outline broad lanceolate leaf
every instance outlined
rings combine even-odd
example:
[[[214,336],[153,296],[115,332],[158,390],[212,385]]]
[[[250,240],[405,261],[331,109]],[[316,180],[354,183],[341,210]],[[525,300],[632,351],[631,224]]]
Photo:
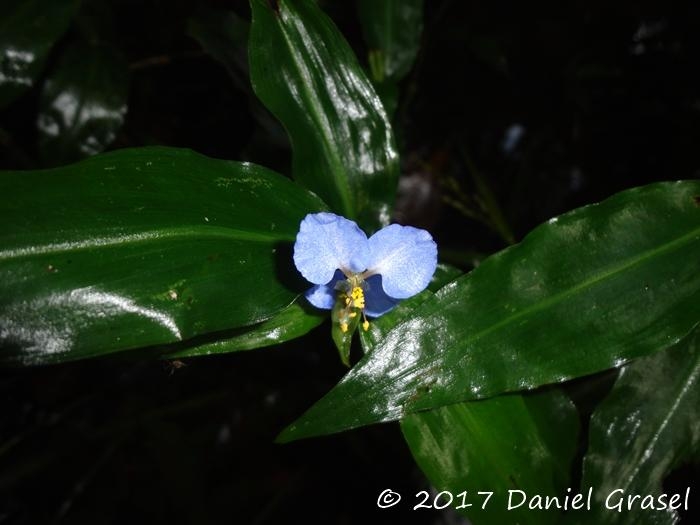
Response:
[[[251,113],[258,123],[265,131],[265,140],[285,150],[289,148],[288,138],[284,129],[280,123],[263,105],[253,92],[251,87],[247,51],[247,45],[250,29],[250,23],[231,11],[221,10],[200,6],[192,17],[187,21],[187,33],[199,43],[205,52],[224,66],[236,86],[246,94],[249,99]]]
[[[3,359],[29,363],[62,361],[150,345],[180,341],[209,332],[241,327],[264,321],[283,309],[305,288],[291,263],[291,248],[300,220],[308,213],[325,207],[319,200],[280,175],[255,165],[210,159],[187,150],[146,148],[118,151],[93,157],[77,164],[52,170],[0,173],[0,223],[0,343]]]
[[[663,349],[687,334],[700,319],[700,181],[656,184],[623,192],[597,205],[584,207],[549,221],[534,230],[521,243],[486,259],[477,269],[451,283],[401,318],[387,332],[379,334],[365,358],[328,394],[279,438],[289,440],[399,418],[409,413],[469,399],[476,399],[562,381],[617,366],[631,359]]]
[[[0,108],[4,107],[35,82],[42,69],[49,51],[54,43],[65,31],[79,4],[79,0],[4,0],[0,20]]]
[[[544,513],[530,510],[527,504],[521,505],[524,492],[528,498],[536,495],[559,496],[562,501],[567,494],[570,467],[576,451],[578,428],[578,415],[575,407],[567,397],[556,390],[526,395],[505,395],[486,400],[460,403],[425,412],[410,415],[401,421],[402,431],[416,461],[438,492],[446,490],[455,495],[467,490],[467,495],[454,499],[453,507],[467,515],[473,524],[514,523],[537,525],[556,522],[560,516],[556,510]],[[508,510],[509,502],[513,508]]]
[[[388,222],[397,182],[398,159],[390,126],[380,101],[345,40],[330,20],[321,11],[313,0],[281,0],[274,2],[252,0],[252,21],[249,48],[251,78],[255,92],[272,113],[280,119],[289,133],[293,148],[293,177],[323,198],[335,212],[358,221],[365,230],[370,231]]]
[[[396,108],[398,91],[397,84],[411,69],[420,45],[423,23],[423,0],[359,0],[357,5],[359,17],[368,48],[368,60],[371,77],[389,115],[393,114]]]
[[[618,380],[606,400],[596,410],[591,418],[589,448],[584,461],[582,487],[592,487],[594,496],[590,511],[572,516],[571,522],[606,524],[672,524],[678,522],[678,512],[669,507],[673,494],[669,493],[665,500],[666,510],[659,510],[665,502],[658,497],[667,491],[662,486],[665,476],[683,463],[697,458],[700,451],[700,330],[696,329],[690,336],[668,350],[635,361],[622,368]],[[636,494],[653,496],[655,510],[649,507],[642,508],[640,499],[634,502],[631,511],[627,505],[627,496]],[[676,509],[685,505],[686,491],[682,491],[673,505]]]
[[[216,10],[201,6],[194,15],[187,22],[187,33],[199,42],[205,52],[222,64],[239,86],[243,88],[243,82],[247,83],[249,90],[249,85],[247,77],[248,69],[247,57],[245,52],[249,31],[249,23],[231,11]]]
[[[38,123],[40,152],[45,164],[52,165],[66,164],[103,151],[114,139],[123,122],[127,107],[129,77],[128,64],[116,51],[105,45],[86,43],[82,45],[75,44],[64,52],[49,75],[41,93]]]

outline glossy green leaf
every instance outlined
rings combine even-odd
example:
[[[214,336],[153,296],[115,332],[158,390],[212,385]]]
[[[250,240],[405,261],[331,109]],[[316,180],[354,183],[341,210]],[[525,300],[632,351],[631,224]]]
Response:
[[[66,30],[79,5],[79,0],[4,0],[0,20],[0,108],[7,105],[25,90],[32,86],[41,72],[51,47]]]
[[[319,311],[313,311],[295,302],[271,318],[259,324],[234,330],[233,333],[217,333],[206,337],[214,341],[203,342],[196,339],[164,348],[162,354],[169,359],[234,352],[254,349],[276,345],[303,336],[320,324],[327,316]]]
[[[623,367],[611,392],[591,417],[589,447],[584,462],[582,487],[594,487],[591,510],[572,516],[571,523],[622,524],[675,524],[679,518],[677,511],[672,509],[659,510],[665,502],[658,497],[664,493],[669,492],[665,500],[667,508],[674,495],[662,487],[665,476],[685,462],[691,461],[700,454],[700,330],[696,329],[690,336],[668,350],[635,361]],[[626,497],[634,494],[651,495],[656,510],[649,507],[641,508],[641,499],[633,503],[633,508],[628,510]],[[683,489],[674,503],[675,508],[683,508],[687,494]],[[617,507],[622,499],[621,513]]]
[[[508,490],[519,489],[532,493],[555,495],[564,492],[569,480],[568,472],[577,444],[578,421],[575,408],[567,397],[556,391],[523,396],[515,395],[501,396],[487,400],[450,405],[433,410],[409,415],[401,421],[401,428],[416,461],[437,491],[448,490],[455,495],[468,489],[465,501],[472,506],[459,510],[467,515],[473,523],[546,523],[542,517],[527,510],[515,509],[507,512]],[[413,313],[442,286],[460,276],[461,272],[456,268],[440,264],[428,290],[402,303],[396,309],[373,322],[371,331],[362,336],[363,345],[367,353],[400,321]],[[479,490],[495,492],[485,510],[480,509],[486,494],[478,495]],[[552,521],[558,519],[558,514],[554,512],[545,517]],[[456,498],[453,507],[463,504],[461,498]],[[422,391],[429,391],[432,385],[425,385]]]
[[[484,260],[479,267],[438,291],[434,296],[408,312],[385,333],[378,334],[365,358],[329,393],[281,435],[280,440],[291,440],[404,417],[408,413],[466,400],[484,398],[507,392],[531,389],[619,366],[628,360],[663,349],[687,334],[700,319],[700,181],[655,184],[622,192],[597,205],[583,207],[553,219],[533,230],[522,242]]]
[[[368,232],[388,222],[397,184],[398,158],[390,125],[380,101],[344,38],[330,20],[312,0],[281,0],[272,3],[264,0],[252,0],[252,21],[249,46],[249,59],[252,83],[256,93],[266,106],[287,128],[293,147],[293,175],[296,180],[319,195],[336,212],[357,222]]]
[[[411,70],[420,46],[423,24],[423,0],[359,0],[357,5],[359,18],[368,48],[368,61],[371,77],[389,115],[393,114],[396,108],[398,96],[397,83]]]
[[[265,140],[285,150],[290,149],[285,130],[276,119],[262,104],[252,91],[248,64],[247,47],[250,29],[250,23],[231,11],[212,9],[201,5],[192,17],[188,19],[187,28],[188,34],[198,42],[204,51],[225,67],[236,87],[248,95],[251,113],[265,133]]]
[[[99,155],[70,166],[44,171],[1,173],[0,236],[0,343],[3,359],[26,363],[56,362],[146,346],[181,341],[205,333],[251,325],[266,320],[290,304],[306,286],[293,267],[290,248],[302,217],[325,206],[315,197],[280,175],[255,165],[211,159],[187,150],[145,147]]]
[[[236,83],[243,87],[243,82],[248,83],[247,75],[248,71],[246,48],[249,32],[249,24],[233,12],[200,7],[193,17],[187,20],[187,33],[199,43],[205,51],[224,66]]]
[[[381,70],[373,74],[373,80],[380,81],[387,79],[398,81],[410,71],[418,51],[423,27],[423,0],[358,0],[358,12],[364,36],[369,48],[382,53]]]
[[[127,107],[129,72],[127,62],[115,51],[106,45],[94,44],[76,45],[65,50],[51,71],[42,89],[37,125],[40,152],[45,164],[52,165],[66,164],[99,153],[111,144],[123,123]]]
[[[578,428],[578,415],[575,407],[567,397],[557,390],[527,395],[505,395],[486,400],[460,403],[425,412],[410,415],[401,421],[401,429],[417,463],[438,492],[447,490],[455,495],[467,490],[467,497],[455,499],[453,506],[468,516],[472,524],[514,523],[538,525],[557,522],[560,515],[557,511],[541,512],[530,510],[527,504],[515,507],[522,501],[522,494],[515,491],[523,491],[530,497],[536,495],[565,496],[569,481],[569,471],[576,451]],[[487,494],[477,494],[481,491],[493,493],[486,502]],[[509,499],[514,508],[508,510]]]

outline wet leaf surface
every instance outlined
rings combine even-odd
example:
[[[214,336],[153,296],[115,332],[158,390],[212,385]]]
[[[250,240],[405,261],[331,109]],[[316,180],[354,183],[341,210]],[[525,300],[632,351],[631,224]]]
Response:
[[[49,52],[53,45],[66,30],[79,5],[79,0],[5,0],[3,7],[3,14],[0,20],[0,108],[4,107],[33,85],[42,70]]]
[[[101,152],[112,143],[123,123],[127,109],[129,74],[127,62],[115,50],[105,45],[93,44],[75,45],[65,50],[48,76],[42,90],[37,125],[39,133],[39,149],[45,164],[56,165],[66,164]]]
[[[265,321],[289,305],[305,286],[291,263],[291,245],[304,214],[324,208],[321,201],[278,174],[256,165],[211,159],[187,150],[147,148],[117,151],[54,170],[26,172],[5,172],[0,175],[0,189],[6,197],[0,207],[0,217],[4,225],[0,238],[0,323],[5,362],[37,363],[63,361],[156,344],[176,342],[210,332],[241,327]]]
[[[293,150],[293,178],[320,196],[337,213],[354,220],[369,233],[388,223],[396,189],[398,169],[398,157],[391,128],[381,102],[344,38],[332,22],[312,0],[293,1],[283,0],[271,4],[262,0],[252,0],[253,15],[249,45],[249,58],[251,78],[255,92],[269,110],[283,123],[291,139]]]

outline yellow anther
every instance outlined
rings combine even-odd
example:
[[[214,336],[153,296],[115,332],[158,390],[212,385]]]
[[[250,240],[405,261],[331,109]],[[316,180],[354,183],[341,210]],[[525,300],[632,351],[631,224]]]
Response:
[[[369,329],[369,324],[370,324],[368,320],[366,318],[362,325],[363,330],[366,331]]]
[[[340,322],[340,327],[342,332],[345,333],[348,331],[348,323],[346,322]]]
[[[364,309],[365,303],[364,293],[361,287],[356,286],[351,290],[352,305],[356,308]]]
[[[353,318],[357,316],[357,312],[351,312],[348,314],[350,318]]]

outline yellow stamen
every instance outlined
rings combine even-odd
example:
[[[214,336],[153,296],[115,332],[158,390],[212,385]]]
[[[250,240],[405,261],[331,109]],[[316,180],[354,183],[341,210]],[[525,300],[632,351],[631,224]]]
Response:
[[[353,324],[353,331],[358,324],[354,321],[361,312],[364,320],[363,327],[367,332],[369,324],[364,313],[365,303],[365,296],[363,288],[363,281],[360,276],[354,275],[349,277],[343,285],[336,287],[340,290],[339,297],[339,306],[343,305],[338,311],[338,321],[342,333],[347,333],[350,329],[350,324]]]
[[[364,320],[362,324],[363,329],[364,331],[368,331],[369,327],[369,323],[370,324],[363,310],[362,315]]]
[[[352,289],[350,297],[352,298],[352,305],[356,308],[364,309],[365,303],[364,293],[361,287],[356,286]]]

